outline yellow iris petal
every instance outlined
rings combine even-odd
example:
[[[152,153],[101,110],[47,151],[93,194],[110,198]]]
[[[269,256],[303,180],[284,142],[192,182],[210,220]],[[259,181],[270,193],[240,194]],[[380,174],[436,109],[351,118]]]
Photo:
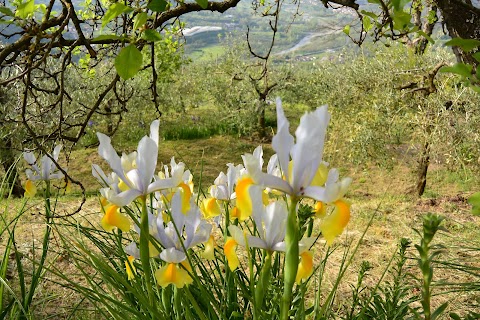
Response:
[[[270,200],[268,192],[265,189],[262,193],[262,201],[264,206],[267,206],[269,204],[269,200]]]
[[[160,253],[157,248],[152,241],[149,241],[149,256],[151,257],[155,257],[159,255]]]
[[[190,209],[190,199],[192,195],[192,192],[189,186],[190,185],[184,184],[186,183],[181,183],[179,186],[181,189],[182,210],[182,213],[186,214]]]
[[[328,175],[328,169],[326,165],[322,163],[323,164],[320,164],[316,173],[311,183],[312,186],[322,186],[326,183]]]
[[[297,269],[296,282],[298,285],[302,280],[306,280],[309,276],[310,277],[313,272],[313,253],[310,251],[306,251],[300,255],[301,259]]]
[[[205,248],[202,256],[206,259],[211,261],[215,260],[214,252],[215,250],[215,241],[213,236],[211,234],[209,238],[209,239],[205,244]]]
[[[233,220],[237,218],[240,218],[241,214],[240,209],[239,209],[236,207],[235,207],[231,210],[230,215],[230,220]]]
[[[121,179],[118,185],[118,187],[122,192],[126,191],[130,189],[126,183],[122,180]]]
[[[208,198],[203,200],[200,207],[201,211],[205,217],[205,218],[209,218],[217,216],[221,214],[220,206],[218,204],[215,198]]]
[[[156,271],[155,275],[158,285],[163,286],[161,287],[166,287],[170,284],[172,284],[178,288],[182,288],[186,285],[190,284],[194,281],[190,276],[187,271],[181,268],[175,263],[169,263]]]
[[[116,227],[125,232],[129,231],[131,226],[130,219],[120,212],[119,207],[115,205],[111,205],[106,208],[105,214],[101,221],[101,224],[104,229],[109,232],[113,230],[115,226]]]
[[[244,177],[239,179],[236,186],[235,190],[237,198],[236,203],[237,208],[240,210],[239,220],[244,220],[249,217],[252,213],[252,203],[249,192],[249,187],[254,183],[251,177]]]
[[[167,214],[166,211],[162,211],[162,217],[165,224],[166,224],[171,221],[170,215]]]
[[[326,211],[326,206],[324,202],[318,201],[315,205],[315,209],[314,207],[315,213],[315,217],[317,218],[321,218],[325,217]]]
[[[106,208],[109,204],[110,205],[108,201],[105,197],[100,197],[100,203],[102,207],[102,208]]]
[[[348,223],[350,219],[350,204],[343,200],[339,200],[334,202],[335,208],[333,212],[328,216],[323,219],[320,225],[320,229],[328,245],[331,245],[336,237],[342,233],[345,227]]]
[[[133,261],[136,259],[132,256],[128,256],[128,261],[125,261],[125,262],[127,277],[128,280],[133,280],[135,277],[136,269],[134,265],[133,266]]]
[[[236,269],[239,265],[240,264],[238,258],[236,254],[236,248],[238,244],[237,243],[234,239],[229,237],[226,242],[224,246],[224,252],[227,259],[228,265],[229,267],[232,271]]]
[[[37,191],[37,189],[33,181],[29,180],[27,180],[25,184],[25,191],[24,196],[28,198],[30,198],[34,197]]]

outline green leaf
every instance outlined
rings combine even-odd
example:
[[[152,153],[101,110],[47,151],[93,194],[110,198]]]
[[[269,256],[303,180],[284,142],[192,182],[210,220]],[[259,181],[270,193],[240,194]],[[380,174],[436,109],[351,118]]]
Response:
[[[448,302],[445,302],[434,311],[431,316],[431,319],[434,320],[439,316],[442,315],[446,308],[448,304]]]
[[[125,38],[114,34],[109,35],[107,34],[104,35],[100,35],[96,37],[93,38],[92,41],[112,40],[121,40]]]
[[[146,29],[143,34],[143,38],[148,41],[154,42],[162,40],[162,36],[156,30]]]
[[[344,29],[343,27],[343,32],[347,35],[351,34],[350,33],[350,27],[351,29],[350,25],[345,25]]]
[[[380,4],[379,5],[381,4],[380,0],[368,0],[368,3]]]
[[[410,25],[412,17],[409,13],[402,11],[404,10],[398,10],[400,11],[395,10],[393,15],[394,27],[395,30],[403,31],[405,29]]]
[[[422,36],[426,38],[427,39],[429,43],[434,44],[435,42],[431,36],[430,36],[423,31],[422,30],[418,30],[417,33]]]
[[[148,14],[144,12],[140,12],[142,13],[137,14],[134,19],[133,29],[136,30],[144,26],[147,21],[148,17]]]
[[[404,6],[409,2],[411,1],[409,0],[392,0],[392,3],[395,10],[403,10]]]
[[[102,28],[112,20],[121,14],[132,11],[134,10],[130,7],[125,5],[119,2],[116,2],[111,5],[107,11],[102,19]]]
[[[479,63],[480,61],[480,52],[477,52],[472,55],[474,59],[478,61]]]
[[[468,198],[467,201],[471,206],[472,204],[472,214],[476,215],[480,215],[480,192],[477,192]]]
[[[362,23],[365,31],[367,32],[371,30],[373,26],[369,17],[368,16],[364,16],[362,20]]]
[[[195,0],[196,3],[199,4],[202,9],[206,9],[208,6],[208,0]]]
[[[5,15],[13,17],[14,15],[15,14],[11,11],[12,10],[8,8],[3,6],[0,6],[0,13],[1,13]]]
[[[376,20],[378,17],[378,15],[372,12],[367,11],[363,10],[360,11],[362,15],[365,15],[370,17],[374,20]]]
[[[28,1],[23,3],[18,6],[16,11],[15,16],[16,16],[22,19],[25,19],[34,13],[34,0],[28,0]]]
[[[135,45],[130,45],[123,48],[115,59],[115,67],[117,72],[122,79],[126,80],[136,75],[142,66],[143,55],[141,53],[136,47]]]
[[[147,8],[155,12],[159,12],[160,13],[164,11],[165,11],[167,5],[167,1],[163,0],[153,0],[148,3]]]
[[[471,85],[470,88],[477,93],[479,93],[480,95],[480,87],[476,85]],[[480,215],[480,207],[478,207],[478,210],[473,210],[472,208],[472,213],[475,215]]]
[[[454,320],[461,320],[460,316],[458,314],[454,313],[450,313],[449,316]]]
[[[473,66],[462,63],[456,63],[455,65],[442,67],[439,71],[442,72],[449,72],[454,73],[460,75],[465,78],[471,78],[472,76],[472,67]]]
[[[469,52],[476,48],[480,45],[480,40],[472,39],[453,38],[445,43],[446,46],[455,46],[459,47],[464,51]]]

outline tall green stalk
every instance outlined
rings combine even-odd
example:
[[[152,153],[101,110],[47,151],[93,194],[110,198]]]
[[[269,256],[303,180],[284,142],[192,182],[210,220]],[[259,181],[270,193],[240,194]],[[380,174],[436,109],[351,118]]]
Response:
[[[280,320],[286,320],[289,318],[289,312],[293,295],[293,287],[295,282],[299,261],[299,231],[296,208],[298,203],[298,198],[292,197],[290,204],[287,220],[285,241],[286,245],[286,252],[284,270],[284,291],[281,303],[281,311]]]
[[[44,198],[45,196],[45,217],[46,225],[43,239],[42,244],[42,254],[39,262],[37,267],[34,271],[31,284],[26,298],[24,301],[23,306],[25,311],[28,313],[33,299],[34,294],[42,276],[45,263],[49,248],[50,236],[52,228],[53,216],[51,210],[50,195],[50,181],[45,181],[46,184]],[[28,317],[25,313],[22,318]]]
[[[150,306],[148,307],[151,308],[155,305],[154,294],[152,284],[150,263],[149,246],[149,237],[150,239],[149,231],[148,214],[146,200],[146,196],[141,196],[142,209],[140,225],[140,258],[144,274],[148,297]]]
[[[254,319],[261,319],[261,312],[263,304],[265,293],[267,290],[270,281],[271,275],[272,253],[268,251],[265,251],[265,258],[263,264],[255,290],[254,313]]]

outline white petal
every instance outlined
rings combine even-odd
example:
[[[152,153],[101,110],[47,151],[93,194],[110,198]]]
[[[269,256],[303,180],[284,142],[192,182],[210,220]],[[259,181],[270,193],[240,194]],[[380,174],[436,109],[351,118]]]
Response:
[[[285,203],[282,201],[277,201],[268,205],[266,209],[266,213],[264,219],[265,228],[266,234],[265,240],[269,247],[273,248],[276,243],[283,241],[285,236],[286,230],[286,223],[288,212]]]
[[[263,150],[261,145],[254,149],[253,156],[257,159],[259,168],[261,171],[263,167]]]
[[[164,225],[162,217],[162,216],[161,212],[157,217],[156,221],[157,227],[157,233],[159,242],[161,243],[163,247],[167,248],[171,248],[176,246],[176,244],[174,240],[167,234],[167,231]]]
[[[273,251],[277,251],[284,252],[286,251],[286,244],[283,240],[282,242],[279,242],[274,245],[272,249]]]
[[[179,183],[170,178],[166,179],[159,179],[153,182],[149,185],[148,186],[147,190],[147,194],[153,193],[153,192],[161,190],[168,189],[176,187]]]
[[[92,164],[92,175],[99,181],[101,185],[105,187],[109,185],[109,180],[103,171],[98,165],[94,164]]]
[[[257,237],[251,235],[247,235],[247,238],[248,246],[251,247],[259,248],[268,250],[272,250],[265,241]]]
[[[99,155],[108,162],[113,171],[117,174],[119,178],[128,184],[128,180],[126,178],[122,167],[120,158],[111,144],[111,139],[107,136],[101,133],[96,133],[100,143],[98,150]]]
[[[245,237],[244,233],[238,226],[234,225],[229,225],[228,228],[230,234],[235,241],[240,245],[245,247]]]
[[[327,128],[330,117],[326,105],[311,113],[306,113],[301,117],[300,124],[295,132],[296,138],[296,143],[291,152],[293,163],[293,170],[292,175],[294,181],[289,182],[293,185],[295,191],[299,191],[301,187],[308,186],[316,173],[318,167],[321,162],[323,154],[324,142]]]
[[[302,194],[304,196],[315,200],[324,202],[328,203],[328,197],[325,188],[316,186],[309,186],[304,189],[304,190]]]
[[[316,237],[305,237],[307,238],[302,238],[299,242],[299,254],[300,254],[306,251],[310,250],[310,249],[314,244],[316,240]]]
[[[125,253],[129,255],[129,256],[133,256],[136,259],[140,259],[140,251],[135,242],[131,242],[130,244],[125,247]]]
[[[288,183],[284,180],[278,177],[264,173],[258,169],[255,158],[251,154],[247,154],[242,156],[245,166],[247,169],[248,173],[252,178],[256,184],[260,185],[263,187],[268,187],[282,191],[289,194],[291,193],[292,189]]]
[[[56,146],[55,146],[52,156],[55,161],[58,161],[58,159],[60,152],[62,148],[62,145],[58,145]]]
[[[138,148],[137,161],[137,169],[139,170],[142,183],[142,193],[146,194],[148,185],[150,184],[153,178],[156,167],[158,154],[158,146],[155,141],[147,137],[143,137],[140,142]]]
[[[158,149],[159,141],[159,126],[160,122],[159,120],[155,120],[151,123],[150,128],[150,139],[152,139],[156,144]]]
[[[184,252],[177,250],[174,248],[170,248],[163,250],[160,254],[160,258],[164,261],[168,262],[169,263],[179,263],[185,260],[186,256]]]
[[[108,201],[120,207],[121,207],[125,206],[129,204],[138,197],[142,195],[141,192],[135,189],[130,189],[115,195],[110,194],[107,198]]]
[[[272,148],[276,151],[281,170],[282,170],[288,181],[288,166],[290,159],[290,152],[294,144],[294,140],[293,136],[289,133],[289,123],[285,116],[280,99],[277,97],[277,131],[276,135],[272,139]]]
[[[23,155],[26,162],[30,165],[34,165],[36,162],[36,158],[34,154],[35,153],[28,151],[30,152],[24,152]]]

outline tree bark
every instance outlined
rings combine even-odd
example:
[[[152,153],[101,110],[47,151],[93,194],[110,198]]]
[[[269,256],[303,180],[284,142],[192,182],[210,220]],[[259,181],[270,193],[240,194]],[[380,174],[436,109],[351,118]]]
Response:
[[[452,0],[435,0],[437,6],[443,18],[443,22],[448,30],[450,36],[453,38],[457,37],[465,39],[480,39],[480,9],[473,6],[470,1]],[[472,56],[473,52],[465,52],[459,48],[455,48],[454,52],[460,62],[471,64],[476,67],[479,63]]]
[[[419,162],[417,178],[417,184],[415,190],[415,191],[418,197],[422,196],[425,190],[426,186],[428,168],[430,163],[430,145],[428,141],[426,141],[423,146],[423,148],[421,156]]]

